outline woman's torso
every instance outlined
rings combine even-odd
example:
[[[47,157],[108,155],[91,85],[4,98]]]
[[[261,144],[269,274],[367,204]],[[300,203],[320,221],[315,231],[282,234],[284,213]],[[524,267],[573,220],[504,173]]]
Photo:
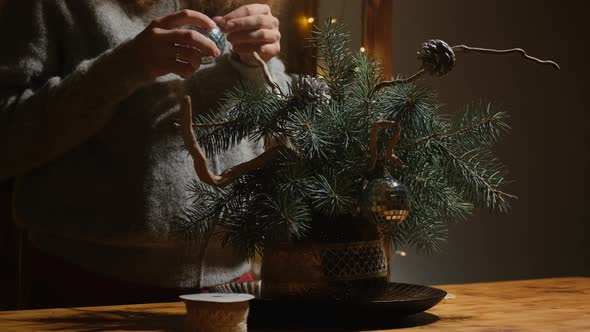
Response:
[[[207,250],[205,241],[190,248],[171,231],[173,222],[189,204],[189,186],[195,178],[192,161],[182,147],[182,140],[175,124],[181,95],[189,84],[172,74],[142,86],[117,107],[115,115],[101,132],[60,158],[18,179],[15,192],[15,214],[17,221],[29,229],[37,246],[89,268],[128,278],[156,280],[160,285],[191,287],[203,272],[201,265]],[[88,1],[71,0],[62,2],[68,16],[59,34],[61,76],[65,77],[83,60],[93,58],[141,32],[152,19],[182,8],[178,1],[164,1],[143,15],[131,14],[116,2],[96,0]],[[244,272],[245,266],[237,256],[214,244],[209,254],[220,260],[220,272],[225,264],[239,270],[228,277],[234,278]],[[259,143],[244,143],[220,159],[236,164],[262,151]],[[228,167],[215,159],[210,161],[212,169],[219,170]],[[227,77],[234,77],[236,73],[227,67]]]

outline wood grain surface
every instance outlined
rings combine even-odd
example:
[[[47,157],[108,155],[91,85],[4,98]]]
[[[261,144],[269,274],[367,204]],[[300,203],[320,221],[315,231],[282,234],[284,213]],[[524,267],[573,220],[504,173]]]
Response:
[[[552,279],[438,286],[454,296],[445,300],[440,304],[426,313],[419,314],[394,323],[390,326],[365,331],[395,331],[404,329],[422,331],[486,331],[590,331],[590,278],[561,278]],[[42,331],[65,331],[82,332],[105,331],[153,331],[166,332],[181,331],[185,310],[183,303],[168,303],[164,304],[131,305],[108,307],[59,309],[0,312],[0,331],[7,332]],[[279,331],[301,331],[303,330],[286,328]],[[252,331],[260,332],[268,330],[252,329]],[[316,329],[308,329],[304,331],[320,331]]]

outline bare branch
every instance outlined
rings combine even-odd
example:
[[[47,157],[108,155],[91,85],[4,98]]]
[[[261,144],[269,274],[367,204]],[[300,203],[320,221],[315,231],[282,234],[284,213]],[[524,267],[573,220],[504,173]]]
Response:
[[[526,53],[526,51],[521,48],[517,48],[502,50],[482,48],[472,47],[465,45],[459,45],[451,47],[453,50],[465,53],[465,54],[473,52],[473,53],[492,54],[497,55],[512,54],[516,53],[521,55],[525,60],[534,62],[540,64],[553,66],[555,69],[560,70],[560,66],[556,62],[549,60],[542,60],[531,56]]]
[[[386,88],[390,88],[400,84],[405,84],[410,83],[416,80],[426,73],[427,72],[423,69],[413,75],[405,79],[397,79],[389,81],[385,81],[380,83],[374,87],[372,91],[369,93],[368,98],[371,99],[375,94],[381,90]]]
[[[514,54],[520,54],[525,60],[537,63],[543,65],[549,65],[560,71],[560,67],[556,62],[549,60],[542,60],[531,56],[526,53],[526,51],[521,48],[517,48],[502,50],[483,48],[472,47],[465,45],[452,46],[453,51],[457,52],[461,52],[465,54],[472,52],[477,53],[497,55]],[[397,85],[410,83],[416,80],[427,72],[423,69],[408,78],[381,82],[369,93],[368,97],[369,99],[382,89],[391,88]]]
[[[225,171],[220,175],[216,175],[209,170],[206,157],[195,136],[192,124],[192,105],[190,96],[185,96],[181,105],[180,123],[181,131],[184,143],[187,149],[194,161],[194,166],[197,176],[204,182],[212,186],[219,187],[224,187],[232,183],[240,177],[261,168],[269,162],[275,159],[280,154],[280,147],[271,148],[253,160],[238,165]]]
[[[213,123],[205,123],[201,124],[193,123],[192,126],[194,128],[202,128],[207,129],[224,127],[225,126],[234,123],[231,121],[227,121],[229,122]]]
[[[401,160],[395,155],[395,148],[399,142],[401,135],[401,127],[399,123],[400,122],[394,122],[393,126],[394,132],[391,137],[387,147],[386,154],[386,158],[397,166],[402,166],[403,164]]]
[[[259,55],[257,52],[253,52],[253,55],[257,62],[259,63],[263,70],[266,83],[271,87],[273,93],[277,95],[281,95],[283,94],[279,86],[274,80],[266,63]]]
[[[387,148],[386,154],[386,158],[391,162],[399,166],[403,164],[401,161],[395,154],[394,150],[396,146],[399,141],[401,133],[401,127],[398,122],[392,121],[382,120],[378,120],[373,126],[371,130],[370,149],[370,153],[371,155],[369,172],[373,172],[377,164],[378,153],[377,152],[378,138],[378,134],[381,129],[388,128],[392,128],[394,131]]]

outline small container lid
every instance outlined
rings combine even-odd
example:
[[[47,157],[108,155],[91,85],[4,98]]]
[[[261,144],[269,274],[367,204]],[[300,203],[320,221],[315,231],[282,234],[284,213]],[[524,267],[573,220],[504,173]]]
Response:
[[[205,293],[201,294],[195,294],[183,295],[179,298],[186,301],[197,302],[222,303],[231,303],[246,302],[251,300],[255,298],[254,296],[249,294],[233,293],[226,293],[228,294],[220,293]]]

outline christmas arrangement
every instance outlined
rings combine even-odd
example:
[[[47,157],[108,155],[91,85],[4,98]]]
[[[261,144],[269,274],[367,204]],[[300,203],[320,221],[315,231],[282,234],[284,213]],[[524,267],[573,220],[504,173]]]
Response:
[[[418,56],[422,68],[410,78],[384,81],[378,64],[363,53],[354,54],[347,48],[349,36],[341,25],[328,21],[311,37],[311,45],[316,48],[320,71],[318,77],[295,77],[287,92],[281,90],[266,70],[266,84],[243,83],[227,95],[216,112],[193,117],[188,96],[184,103],[181,125],[186,148],[194,159],[198,177],[191,189],[194,193],[192,204],[176,222],[178,233],[189,239],[208,236],[215,227],[222,230],[225,244],[239,250],[246,258],[260,253],[277,264],[285,260],[283,243],[299,248],[286,254],[292,258],[287,269],[273,277],[273,273],[267,273],[268,280],[285,278],[285,274],[310,273],[310,264],[319,267],[317,280],[345,280],[348,286],[352,280],[373,280],[386,277],[387,264],[382,244],[398,247],[413,246],[419,251],[428,253],[438,250],[446,237],[448,224],[466,220],[476,207],[506,214],[514,197],[504,190],[509,181],[507,168],[492,154],[492,148],[509,129],[508,115],[491,102],[475,102],[453,117],[441,113],[441,105],[433,91],[417,80],[424,75],[443,76],[452,70],[459,54],[471,52],[493,54],[518,53],[528,60],[558,68],[556,63],[530,57],[522,49],[498,50],[475,48],[463,45],[452,47],[440,40],[432,40],[423,44]],[[266,152],[253,160],[216,175],[207,168],[206,154],[212,155],[229,149],[243,140],[265,140]],[[342,264],[352,266],[349,271],[342,271]],[[318,249],[311,244],[328,244]],[[350,264],[342,257],[348,257],[355,264]],[[369,262],[362,267],[358,261]]]

